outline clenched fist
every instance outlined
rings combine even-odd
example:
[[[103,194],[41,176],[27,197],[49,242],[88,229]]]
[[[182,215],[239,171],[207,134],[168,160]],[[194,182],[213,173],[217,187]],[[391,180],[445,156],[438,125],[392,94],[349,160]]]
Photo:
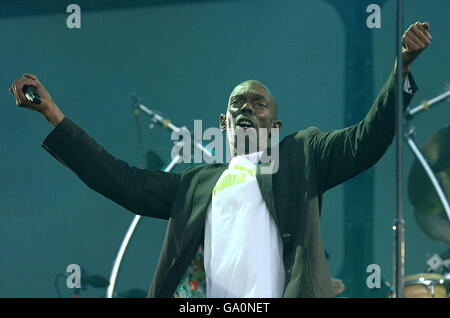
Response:
[[[22,77],[15,80],[9,89],[15,98],[17,106],[23,107],[34,110],[39,112],[46,117],[46,119],[50,122],[55,126],[64,119],[64,115],[62,113],[53,101],[50,95],[43,85],[39,81],[35,75],[30,74],[26,73]],[[37,91],[40,96],[41,102],[40,104],[35,104],[28,100],[25,95],[23,91],[23,86],[33,86]]]
[[[402,56],[403,60],[403,70],[408,71],[410,66],[415,59],[430,45],[432,38],[429,32],[429,23],[425,22],[423,23],[417,22],[411,25],[404,34],[402,38],[403,42]]]

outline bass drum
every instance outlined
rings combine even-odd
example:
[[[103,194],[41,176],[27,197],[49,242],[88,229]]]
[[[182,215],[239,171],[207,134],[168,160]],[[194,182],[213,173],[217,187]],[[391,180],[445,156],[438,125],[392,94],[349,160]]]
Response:
[[[413,275],[405,277],[404,290],[404,298],[448,298],[446,287],[444,282],[444,278],[442,275],[435,273],[421,273],[419,274]]]

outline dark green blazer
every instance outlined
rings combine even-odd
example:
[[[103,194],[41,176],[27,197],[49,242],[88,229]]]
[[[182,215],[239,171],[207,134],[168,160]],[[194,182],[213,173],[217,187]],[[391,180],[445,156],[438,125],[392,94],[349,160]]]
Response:
[[[275,174],[261,174],[257,169],[257,179],[262,195],[277,226],[283,242],[283,255],[286,272],[286,284],[283,297],[333,297],[330,276],[322,242],[319,223],[323,192],[357,175],[375,164],[387,150],[394,138],[395,108],[394,78],[392,73],[364,119],[355,125],[344,129],[324,133],[314,127],[286,136],[279,144],[279,168]],[[227,166],[223,164],[209,164],[193,167],[180,174],[168,173],[155,170],[139,169],[115,158],[66,117],[44,140],[43,147],[78,175],[88,186],[127,209],[137,214],[168,220],[168,226],[160,257],[149,293],[149,297],[171,297],[181,278],[204,239],[205,218],[212,191],[218,179]],[[413,96],[404,93],[405,108]],[[416,91],[414,80],[410,76],[410,81]]]

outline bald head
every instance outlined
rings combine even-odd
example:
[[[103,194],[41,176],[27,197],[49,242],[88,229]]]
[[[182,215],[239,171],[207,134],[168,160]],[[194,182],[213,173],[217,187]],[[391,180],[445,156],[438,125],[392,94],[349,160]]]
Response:
[[[260,82],[256,80],[247,80],[238,84],[233,90],[230,94],[228,108],[231,104],[232,98],[236,96],[240,96],[244,93],[254,94],[256,98],[258,96],[263,98],[260,99],[264,99],[268,101],[270,111],[271,111],[274,119],[276,119],[278,115],[278,105],[276,100],[267,86]]]
[[[229,143],[233,156],[239,153],[236,140],[237,134],[243,132],[256,135],[253,142],[248,143],[257,145],[256,149],[266,149],[270,142],[272,134],[278,134],[278,130],[281,129],[282,122],[277,119],[278,113],[278,107],[275,99],[268,88],[260,82],[255,80],[247,80],[237,85],[233,90],[230,95],[226,114],[220,114],[219,121],[220,127],[222,131],[226,131]],[[266,132],[269,131],[264,138],[260,139],[260,132]],[[245,154],[251,147],[247,147],[246,142]]]

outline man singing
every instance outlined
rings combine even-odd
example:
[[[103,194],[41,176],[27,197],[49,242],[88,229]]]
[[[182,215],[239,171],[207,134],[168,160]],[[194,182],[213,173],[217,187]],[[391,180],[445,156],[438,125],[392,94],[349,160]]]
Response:
[[[319,222],[323,193],[371,167],[381,158],[393,141],[395,130],[395,68],[363,120],[353,126],[325,133],[313,127],[285,136],[278,145],[277,170],[272,173],[261,173],[268,165],[261,162],[261,157],[271,143],[272,134],[266,134],[267,140],[257,140],[259,151],[239,150],[236,135],[242,130],[280,129],[282,124],[277,115],[278,106],[274,97],[264,85],[254,80],[242,82],[231,91],[226,114],[220,114],[219,124],[222,131],[226,132],[233,159],[227,164],[214,163],[196,166],[178,174],[132,167],[111,155],[62,113],[35,75],[27,74],[14,81],[10,89],[16,100],[17,105],[38,111],[55,127],[43,142],[43,147],[58,160],[76,173],[82,181],[94,190],[134,213],[168,220],[167,232],[149,294],[155,297],[333,297],[331,280],[320,234]],[[409,27],[403,36],[403,73],[405,109],[417,88],[409,71],[412,63],[430,43],[429,24],[417,22]],[[35,87],[41,98],[40,105],[28,101],[23,92],[24,85]]]

